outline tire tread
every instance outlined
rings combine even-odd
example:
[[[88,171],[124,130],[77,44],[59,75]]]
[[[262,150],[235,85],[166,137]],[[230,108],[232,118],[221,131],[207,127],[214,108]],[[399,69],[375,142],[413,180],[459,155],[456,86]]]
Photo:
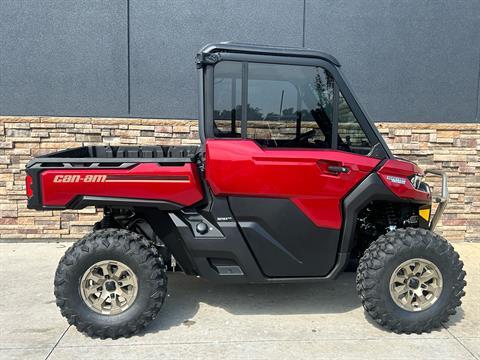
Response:
[[[165,300],[167,288],[167,279],[163,262],[156,249],[148,240],[138,234],[122,229],[109,228],[93,231],[85,236],[68,249],[60,261],[55,274],[54,291],[56,298],[56,304],[60,309],[61,313],[67,320],[69,324],[74,326],[80,331],[91,337],[110,338],[129,337],[139,332],[155,319]],[[65,296],[67,279],[67,274],[78,261],[81,256],[94,251],[100,247],[109,248],[119,248],[137,261],[140,265],[150,273],[149,280],[154,288],[147,305],[139,317],[131,320],[121,326],[114,326],[93,324],[80,318],[76,312],[74,301]]]
[[[361,259],[357,270],[356,287],[364,308],[374,321],[383,327],[396,333],[418,333],[429,332],[447,322],[450,316],[456,313],[456,308],[461,305],[461,298],[465,295],[464,288],[466,284],[465,277],[466,273],[463,269],[463,263],[451,244],[441,236],[425,229],[412,228],[394,230],[381,236],[368,247]],[[434,251],[445,258],[449,259],[449,264],[455,277],[449,296],[448,305],[443,308],[438,315],[423,322],[408,322],[396,317],[387,310],[381,298],[379,287],[381,273],[386,263],[393,260],[400,250],[417,246],[419,244],[430,251]]]

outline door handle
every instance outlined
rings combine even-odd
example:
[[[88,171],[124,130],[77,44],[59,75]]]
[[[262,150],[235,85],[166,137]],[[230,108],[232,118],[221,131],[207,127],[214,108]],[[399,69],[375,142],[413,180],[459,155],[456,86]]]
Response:
[[[351,170],[349,168],[344,166],[339,166],[331,165],[327,167],[328,171],[334,173],[347,173]]]

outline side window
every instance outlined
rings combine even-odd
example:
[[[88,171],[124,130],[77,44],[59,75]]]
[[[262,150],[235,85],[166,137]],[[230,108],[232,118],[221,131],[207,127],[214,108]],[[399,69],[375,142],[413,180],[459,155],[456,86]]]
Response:
[[[214,134],[217,137],[241,137],[241,109],[242,69],[242,64],[237,62],[221,62],[215,66],[214,73],[214,110],[213,114]]]
[[[332,140],[336,140],[338,150],[366,155],[375,156],[374,146],[364,132],[341,91],[335,85],[334,78],[326,69],[316,66],[286,65],[282,64],[250,63],[244,65],[240,62],[222,61],[214,66],[214,83],[213,136],[221,138],[239,138],[244,137],[255,140],[264,147],[319,148],[327,149],[332,148]],[[242,115],[246,120],[246,133],[242,134]],[[248,80],[245,85],[246,89],[242,89],[242,79],[245,75]],[[332,135],[333,129],[337,121],[338,134]],[[242,99],[242,90],[247,92],[246,99]],[[243,114],[242,103],[247,103]],[[338,111],[333,110],[338,103]]]
[[[248,63],[248,97],[247,120],[247,137],[255,140],[263,146],[272,147],[330,148],[333,116],[333,81],[331,75],[325,70],[318,67],[274,64]]]
[[[338,142],[338,149],[341,150],[365,155],[368,154],[372,147],[366,135],[362,129],[358,121],[355,117],[344,97],[340,91],[339,96],[338,132],[339,137]]]

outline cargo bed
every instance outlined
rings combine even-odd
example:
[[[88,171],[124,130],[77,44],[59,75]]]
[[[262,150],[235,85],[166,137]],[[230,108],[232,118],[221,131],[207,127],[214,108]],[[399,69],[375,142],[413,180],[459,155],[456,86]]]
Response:
[[[91,162],[98,163],[119,163],[124,162],[126,158],[130,161],[143,161],[147,159],[162,162],[194,162],[199,146],[159,146],[87,146],[68,149],[40,156],[33,159],[27,164],[27,168],[31,167],[36,164],[42,164],[47,167],[65,164],[86,164]]]
[[[147,207],[152,206],[164,209],[177,209],[194,204],[204,197],[198,174],[197,159],[198,146],[85,146],[61,151],[34,158],[27,165],[27,177],[28,207],[34,209],[77,209],[89,206],[136,206]]]

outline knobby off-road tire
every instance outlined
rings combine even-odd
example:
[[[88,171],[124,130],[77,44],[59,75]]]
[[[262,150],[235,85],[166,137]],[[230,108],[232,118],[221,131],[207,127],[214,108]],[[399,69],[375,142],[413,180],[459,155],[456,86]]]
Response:
[[[144,328],[155,318],[162,306],[166,296],[167,286],[167,279],[163,262],[156,249],[143,236],[121,229],[102,229],[90,233],[70,247],[60,261],[55,276],[55,289],[56,303],[64,317],[80,331],[92,337],[109,338],[128,337],[138,332]],[[117,269],[114,265],[108,270],[123,272],[124,282],[131,281],[136,287],[128,285],[125,289],[131,289],[130,297],[132,301],[122,310],[101,313],[102,309],[94,309],[88,299],[94,299],[98,296],[94,294],[85,300],[85,291],[80,288],[85,283],[86,275],[97,277],[104,273],[97,269],[95,264],[118,264]],[[121,292],[119,285],[125,285],[117,278],[117,290]],[[105,280],[102,279],[105,291]],[[125,274],[131,276],[127,279]],[[88,280],[93,284],[93,280]]]
[[[383,327],[397,333],[423,333],[439,327],[448,320],[449,316],[456,313],[456,308],[461,305],[461,299],[466,293],[462,290],[466,284],[463,268],[463,262],[459,259],[459,255],[447,241],[439,235],[424,229],[408,228],[392,231],[380,237],[369,246],[360,261],[356,276],[357,289],[363,305],[367,313],[379,324]],[[417,263],[423,263],[429,270],[425,278],[430,277],[432,273],[440,273],[434,285],[441,285],[441,290],[437,298],[429,297],[435,301],[426,304],[424,309],[407,310],[398,304],[391,292],[391,281],[393,273],[400,274],[401,279],[407,271],[400,270],[404,264],[409,264],[410,259]],[[415,270],[415,265],[409,268]],[[413,286],[418,285],[413,280]],[[428,287],[428,283],[422,286]],[[405,290],[400,286],[401,291]]]

